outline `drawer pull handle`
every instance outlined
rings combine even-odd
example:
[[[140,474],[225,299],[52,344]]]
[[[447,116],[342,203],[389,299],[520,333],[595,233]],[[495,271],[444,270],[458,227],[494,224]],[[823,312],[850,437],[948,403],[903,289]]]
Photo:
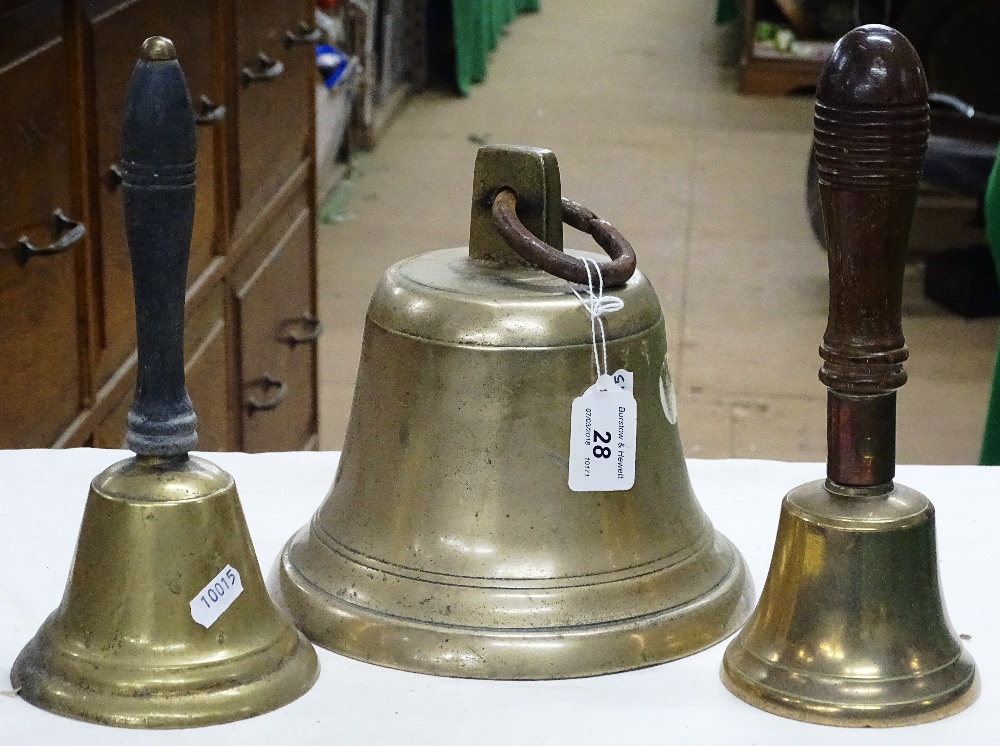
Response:
[[[25,235],[21,237],[14,248],[18,263],[23,265],[32,257],[48,256],[63,253],[82,239],[86,232],[85,226],[80,222],[68,218],[61,209],[56,209],[53,214],[54,224],[53,232],[58,238],[53,243],[43,247],[33,246]]]
[[[107,175],[107,179],[108,189],[112,191],[116,190],[123,183],[123,176],[120,166],[116,163],[109,167]]]
[[[207,95],[202,95],[199,100],[200,112],[195,118],[195,123],[200,126],[212,126],[222,121],[227,114],[225,105],[214,103]]]
[[[289,46],[297,44],[318,44],[322,39],[322,30],[315,26],[310,26],[306,21],[302,21],[299,25],[297,31],[287,31],[285,35],[286,43]]]
[[[287,344],[293,349],[300,344],[315,342],[323,332],[322,322],[311,314],[304,314],[299,317],[285,321],[281,326],[281,332],[278,337],[278,341]]]
[[[258,70],[253,70],[249,67],[243,67],[242,74],[244,83],[247,84],[254,82],[264,82],[273,80],[282,74],[285,70],[283,63],[279,60],[274,60],[262,52],[257,55]]]
[[[289,391],[287,384],[272,377],[266,374],[252,384],[261,388],[265,394],[273,392],[268,399],[264,400],[253,397],[247,398],[246,405],[248,414],[252,415],[257,412],[274,410],[287,398]]]

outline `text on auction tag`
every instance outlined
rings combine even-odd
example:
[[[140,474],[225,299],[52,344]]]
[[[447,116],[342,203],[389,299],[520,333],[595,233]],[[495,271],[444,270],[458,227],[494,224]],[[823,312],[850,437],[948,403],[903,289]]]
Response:
[[[615,384],[625,390],[631,392],[633,389],[633,374],[630,372],[623,369],[620,369],[611,374]]]
[[[594,385],[573,401],[571,419],[571,434],[568,483],[572,491],[615,491],[632,489],[635,477],[637,406],[631,391],[619,387],[611,375],[601,375]]]
[[[193,620],[205,628],[209,628],[227,610],[243,591],[240,573],[228,564],[190,601],[191,613]]]

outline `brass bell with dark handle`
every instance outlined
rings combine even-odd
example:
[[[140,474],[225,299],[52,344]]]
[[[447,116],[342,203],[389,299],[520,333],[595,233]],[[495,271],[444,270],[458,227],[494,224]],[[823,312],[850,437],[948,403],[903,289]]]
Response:
[[[829,319],[820,352],[824,361],[819,377],[828,389],[828,478],[794,488],[783,500],[771,567],[756,611],[725,652],[722,677],[729,690],[753,706],[790,718],[833,725],[872,727],[904,725],[942,718],[968,706],[978,694],[977,668],[948,621],[939,587],[933,507],[925,496],[895,482],[896,390],[907,381],[903,365],[908,355],[901,328],[903,264],[928,132],[927,87],[920,61],[906,38],[889,27],[871,25],[852,30],[838,42],[820,80],[816,102],[815,141],[823,215],[829,241],[830,295]]]
[[[593,675],[652,665],[695,652],[727,637],[744,621],[752,603],[752,584],[740,554],[713,526],[694,498],[684,461],[667,358],[663,316],[653,287],[635,268],[635,255],[617,230],[585,209],[562,200],[556,157],[548,150],[493,145],[479,150],[474,179],[469,247],[434,251],[401,261],[385,272],[368,307],[359,372],[344,448],[334,485],[312,520],[287,543],[268,582],[273,593],[311,640],[334,651],[380,665],[439,675],[493,679],[553,679]],[[608,288],[625,306],[603,317],[607,370],[623,369],[633,374],[632,390],[637,412],[634,486],[606,491],[573,491],[567,482],[572,402],[594,383],[595,323],[573,292],[587,292],[552,273],[587,283],[587,257],[593,285]],[[614,258],[595,269],[597,254],[561,251],[564,219],[590,233]]]
[[[195,122],[183,76],[172,44],[161,36],[147,39],[130,81],[123,123],[122,187],[135,290],[138,353],[136,393],[128,418],[127,446],[137,455],[112,465],[92,481],[71,572],[62,601],[16,659],[10,678],[20,697],[41,708],[83,720],[124,727],[173,728],[213,724],[250,717],[287,704],[311,688],[319,672],[314,650],[267,594],[232,477],[208,461],[187,453],[197,444],[196,417],[185,387],[183,360],[185,284],[194,212],[195,162]]]

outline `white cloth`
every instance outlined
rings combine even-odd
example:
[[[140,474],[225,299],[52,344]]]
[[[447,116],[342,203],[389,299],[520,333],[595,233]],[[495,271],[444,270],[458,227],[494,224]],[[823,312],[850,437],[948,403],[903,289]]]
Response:
[[[46,713],[11,695],[8,674],[16,655],[59,602],[66,581],[90,480],[125,452],[79,449],[0,452],[0,690],[0,744],[71,744],[272,745],[486,746],[556,744],[619,744],[630,746],[828,744],[974,745],[996,743],[1000,705],[1000,607],[993,540],[1000,527],[1000,467],[902,466],[897,481],[924,492],[937,507],[940,571],[950,617],[957,631],[972,636],[966,643],[982,674],[983,691],[978,702],[957,716],[930,724],[886,730],[841,729],[800,723],[766,714],[740,702],[724,689],[717,676],[725,643],[687,658],[643,670],[586,679],[549,682],[498,682],[449,679],[383,669],[320,650],[320,680],[304,697],[277,711],[232,724],[182,731],[134,731],[87,724]],[[781,499],[791,487],[825,476],[823,465],[756,461],[691,461],[687,465],[699,500],[717,528],[734,541],[749,563],[758,593],[766,577]],[[286,539],[310,518],[332,484],[338,453],[204,454],[233,474],[265,575]]]

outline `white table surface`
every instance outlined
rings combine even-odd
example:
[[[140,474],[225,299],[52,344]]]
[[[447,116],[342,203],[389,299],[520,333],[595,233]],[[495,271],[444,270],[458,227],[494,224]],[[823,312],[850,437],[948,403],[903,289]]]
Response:
[[[320,649],[321,674],[316,686],[303,697],[280,710],[237,723],[180,731],[136,731],[99,726],[59,717],[29,705],[10,692],[9,669],[19,651],[61,599],[90,480],[125,452],[80,449],[61,451],[0,451],[0,690],[0,744],[257,744],[404,745],[585,744],[809,744],[971,745],[1000,743],[1000,608],[995,540],[1000,528],[1000,467],[900,466],[897,480],[925,493],[937,507],[940,570],[949,613],[956,630],[972,637],[965,643],[981,669],[983,688],[979,700],[964,713],[936,723],[885,730],[842,729],[801,723],[769,715],[742,703],[725,690],[718,677],[724,643],[690,657],[648,669],[587,679],[549,682],[497,682],[448,679],[396,671],[357,662]],[[781,497],[794,486],[824,476],[823,465],[749,461],[691,461],[687,464],[698,498],[718,529],[732,539],[746,557],[759,593],[769,565]],[[285,540],[310,518],[331,485],[337,453],[205,454],[234,476],[265,575]]]

